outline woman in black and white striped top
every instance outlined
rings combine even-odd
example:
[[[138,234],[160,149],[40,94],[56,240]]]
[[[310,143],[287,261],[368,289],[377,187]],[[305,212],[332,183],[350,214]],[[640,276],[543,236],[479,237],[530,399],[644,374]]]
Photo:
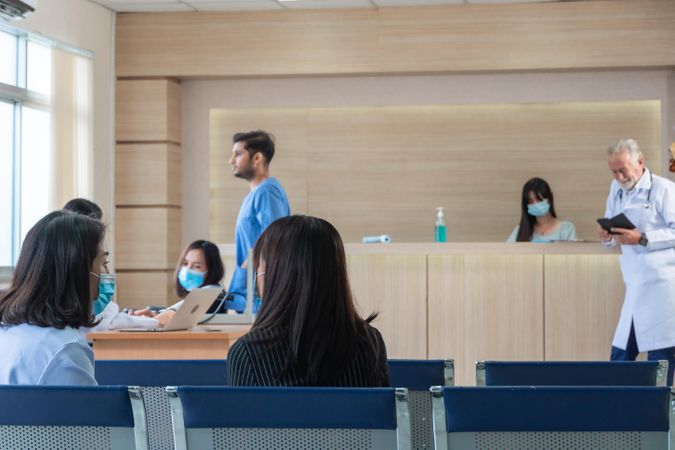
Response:
[[[259,239],[254,250],[252,262],[256,268],[256,278],[262,301],[256,320],[250,331],[234,344],[228,354],[229,382],[236,386],[314,386],[379,387],[390,385],[385,344],[380,334],[370,323],[378,314],[371,314],[365,321],[356,312],[346,271],[346,259],[342,241],[336,229],[325,220],[307,216],[291,216],[277,220],[269,226]]]

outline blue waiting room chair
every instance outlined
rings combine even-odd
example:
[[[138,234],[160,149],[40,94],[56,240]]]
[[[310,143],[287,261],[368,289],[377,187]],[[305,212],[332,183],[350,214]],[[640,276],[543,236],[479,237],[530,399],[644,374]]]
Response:
[[[668,387],[592,387],[588,386],[544,387],[439,387],[431,388],[432,395],[435,445],[436,450],[503,449],[561,449],[668,450],[671,437],[670,423],[672,415],[670,403],[675,398]]]
[[[226,360],[97,360],[95,366],[95,377],[100,385],[131,385],[140,386],[145,402],[148,424],[149,445],[151,450],[165,450],[174,448],[173,435],[170,407],[165,391],[166,386],[184,385],[203,386],[222,386],[227,384],[227,367]]]
[[[85,387],[6,385],[0,387],[0,448],[9,450],[26,449],[62,449],[69,448],[126,450],[131,449],[144,450],[148,448],[145,413],[143,401],[139,387],[113,386],[89,386]]]
[[[390,382],[391,387],[403,387],[408,389],[408,399],[411,427],[411,445],[414,450],[433,449],[433,435],[431,398],[429,394],[430,387],[439,385],[448,386],[454,386],[454,360],[422,360],[390,359],[388,362],[389,366]]]
[[[402,388],[324,388],[302,387],[167,387],[167,393],[170,399],[176,450],[235,449],[313,448],[410,449],[409,418],[407,404],[407,390]]]
[[[534,361],[530,362],[510,361],[478,361],[476,365],[476,386],[666,386],[668,367],[668,361]]]

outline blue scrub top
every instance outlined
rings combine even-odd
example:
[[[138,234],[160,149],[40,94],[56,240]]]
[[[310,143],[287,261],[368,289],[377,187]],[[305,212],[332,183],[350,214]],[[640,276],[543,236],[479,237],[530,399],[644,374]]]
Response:
[[[244,311],[246,304],[246,270],[240,267],[247,259],[249,249],[253,248],[257,240],[266,228],[276,219],[290,215],[291,211],[286,192],[276,178],[270,177],[265,180],[245,197],[239,212],[236,224],[235,238],[236,250],[236,265],[228,292],[233,295],[233,300],[225,302],[225,307],[240,312]],[[254,312],[258,309],[255,301],[253,307]]]

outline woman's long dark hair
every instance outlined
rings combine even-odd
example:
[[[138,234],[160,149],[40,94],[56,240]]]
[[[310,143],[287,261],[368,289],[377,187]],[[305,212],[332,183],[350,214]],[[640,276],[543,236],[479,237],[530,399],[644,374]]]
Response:
[[[87,199],[81,198],[76,198],[69,201],[63,206],[63,210],[71,211],[77,213],[90,217],[97,220],[102,220],[102,211],[100,207],[95,203]]]
[[[4,325],[16,325],[26,323],[43,327],[53,327],[62,329],[68,326],[75,328],[95,326],[96,322],[91,311],[90,285],[92,266],[104,237],[105,227],[100,221],[69,211],[55,211],[40,219],[27,234],[16,266],[10,287],[0,295],[0,321]]]
[[[528,242],[532,240],[536,218],[528,213],[529,192],[533,192],[536,198],[540,201],[547,199],[550,205],[550,212],[553,217],[557,217],[554,206],[553,194],[547,182],[541,178],[536,177],[527,181],[523,187],[521,201],[521,218],[518,235],[516,241],[523,242]]]
[[[265,269],[262,303],[252,330],[275,326],[281,327],[288,333],[290,347],[284,369],[278,379],[289,373],[305,374],[310,385],[330,385],[331,381],[338,377],[357,352],[357,348],[366,346],[365,354],[377,354],[375,342],[366,327],[378,314],[372,314],[365,320],[359,316],[354,305],[346,267],[346,259],[342,241],[336,229],[325,220],[313,217],[296,215],[279,219],[271,224],[258,240],[253,253],[253,265],[258,268],[263,261]],[[376,358],[366,360],[363,369],[366,373],[381,370],[376,365]]]
[[[221,283],[225,273],[224,267],[218,247],[212,242],[204,240],[197,240],[188,245],[181,254],[176,267],[174,275],[174,290],[178,298],[183,299],[188,295],[188,291],[184,289],[178,280],[178,274],[183,264],[183,261],[189,251],[197,249],[202,250],[204,255],[204,259],[206,266],[206,274],[203,281],[202,286],[216,285]]]

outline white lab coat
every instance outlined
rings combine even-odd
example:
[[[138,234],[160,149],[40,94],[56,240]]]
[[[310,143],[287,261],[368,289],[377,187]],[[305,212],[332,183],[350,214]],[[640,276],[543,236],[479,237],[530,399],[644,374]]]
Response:
[[[612,182],[607,202],[605,217],[609,218],[623,212],[638,230],[645,233],[649,241],[647,247],[639,245],[622,245],[622,254],[620,260],[626,291],[624,302],[612,345],[622,349],[626,348],[632,322],[634,326],[638,348],[641,352],[663,349],[675,346],[675,184],[667,179],[652,174],[647,169],[633,191],[625,191],[616,180]],[[650,187],[651,193],[647,201]]]

